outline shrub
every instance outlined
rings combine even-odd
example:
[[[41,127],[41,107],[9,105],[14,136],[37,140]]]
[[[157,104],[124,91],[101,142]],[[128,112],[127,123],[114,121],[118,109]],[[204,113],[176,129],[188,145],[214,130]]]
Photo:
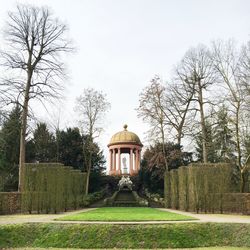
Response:
[[[86,207],[87,206],[88,206],[93,203],[102,199],[107,195],[107,188],[105,188],[100,191],[93,193],[87,194],[89,195],[84,196],[83,200],[83,204],[82,205]]]

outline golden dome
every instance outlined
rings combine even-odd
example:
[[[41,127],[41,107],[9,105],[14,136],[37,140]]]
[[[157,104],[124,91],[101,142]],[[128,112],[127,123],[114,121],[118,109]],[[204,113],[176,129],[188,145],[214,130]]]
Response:
[[[117,133],[113,135],[111,139],[109,144],[107,145],[109,146],[117,144],[131,144],[143,146],[138,136],[134,133],[127,130],[127,126],[128,127],[125,123],[124,128],[124,130]]]

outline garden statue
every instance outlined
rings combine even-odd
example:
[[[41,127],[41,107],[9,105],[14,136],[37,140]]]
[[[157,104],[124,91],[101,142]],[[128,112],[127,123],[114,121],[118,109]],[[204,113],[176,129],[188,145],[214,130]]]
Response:
[[[118,184],[119,188],[119,190],[126,189],[128,189],[132,191],[132,184],[133,184],[128,175],[127,177],[123,176],[122,176],[122,177]]]
[[[126,163],[126,157],[124,157],[122,158],[123,168],[123,174],[128,174],[128,171]]]

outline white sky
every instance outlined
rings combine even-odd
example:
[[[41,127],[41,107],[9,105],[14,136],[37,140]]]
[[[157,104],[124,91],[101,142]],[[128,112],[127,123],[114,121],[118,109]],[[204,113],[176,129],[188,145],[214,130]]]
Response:
[[[105,131],[100,139],[101,145],[104,150],[112,135],[122,129],[124,123],[128,123],[128,129],[138,134],[144,144],[148,143],[144,140],[147,127],[137,116],[135,109],[138,105],[139,93],[149,82],[153,76],[157,74],[166,80],[170,78],[173,65],[179,61],[189,47],[202,43],[209,44],[210,40],[235,38],[240,44],[250,40],[250,0],[244,0],[117,0],[30,0],[24,1],[0,0],[0,28],[3,28],[8,10],[15,10],[16,3],[31,3],[35,5],[46,5],[52,8],[55,15],[68,24],[70,31],[70,36],[74,41],[78,51],[68,59],[68,65],[70,77],[65,94],[66,99],[61,110],[62,127],[76,126],[77,118],[73,110],[75,98],[88,86],[105,92],[112,107],[108,115],[105,127]],[[49,115],[39,109],[37,115],[41,120],[52,119],[58,111],[50,108]]]

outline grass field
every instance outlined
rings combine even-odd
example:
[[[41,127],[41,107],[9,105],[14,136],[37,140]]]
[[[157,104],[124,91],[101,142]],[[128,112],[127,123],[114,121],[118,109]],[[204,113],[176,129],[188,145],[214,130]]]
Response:
[[[0,249],[11,247],[32,247],[36,249],[41,248],[81,248],[86,249],[90,248],[94,249],[103,248],[107,249],[112,248],[138,248],[145,248],[149,249],[164,248],[184,248],[207,247],[225,246],[229,250],[229,246],[238,249],[241,247],[250,247],[250,224],[245,224],[207,223],[175,223],[160,225],[120,225],[104,224],[100,225],[82,224],[70,224],[52,223],[48,224],[38,223],[27,224],[5,225],[0,226]]]
[[[204,248],[172,248],[166,248],[169,250],[250,250],[250,248],[244,247],[243,248],[239,247],[206,247]],[[48,248],[14,248],[16,250],[45,250]],[[51,250],[65,250],[65,248],[49,248]],[[67,249],[78,250],[82,250],[84,249],[68,248]],[[7,248],[4,250],[9,250],[14,249],[12,248]]]
[[[82,212],[77,214],[65,216],[56,220],[75,221],[177,221],[192,220],[196,219],[188,216],[187,216],[160,210],[152,208],[138,207],[103,207],[105,208],[100,208],[86,212]]]

